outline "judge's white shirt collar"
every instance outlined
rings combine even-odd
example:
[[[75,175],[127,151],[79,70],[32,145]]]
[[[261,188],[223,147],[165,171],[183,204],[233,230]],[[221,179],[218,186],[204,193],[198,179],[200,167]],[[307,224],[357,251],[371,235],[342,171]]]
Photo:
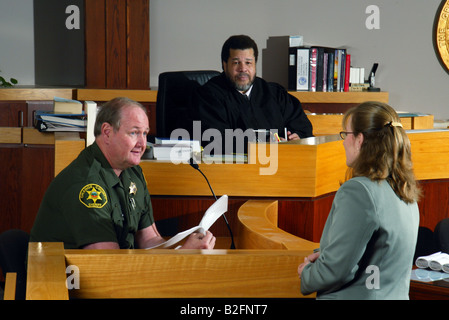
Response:
[[[240,93],[247,96],[249,100],[250,97],[250,94],[252,90],[253,86],[252,84],[249,89],[245,92],[239,91]]]

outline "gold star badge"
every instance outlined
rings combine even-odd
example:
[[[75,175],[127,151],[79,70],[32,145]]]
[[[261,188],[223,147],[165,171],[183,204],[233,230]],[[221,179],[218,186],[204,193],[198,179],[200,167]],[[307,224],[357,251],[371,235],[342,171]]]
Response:
[[[132,181],[129,187],[129,192],[130,196],[131,194],[135,195],[137,192],[137,188],[135,183],[133,182]]]
[[[87,200],[92,200],[95,204],[99,199],[100,201],[102,200],[101,196],[101,192],[97,191],[94,186],[90,191],[88,191],[86,192],[90,195],[87,198]]]

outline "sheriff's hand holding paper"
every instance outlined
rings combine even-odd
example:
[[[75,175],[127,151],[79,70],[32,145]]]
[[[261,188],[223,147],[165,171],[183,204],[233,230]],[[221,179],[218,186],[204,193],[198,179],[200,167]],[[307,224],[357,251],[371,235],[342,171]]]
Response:
[[[183,249],[196,248],[199,246],[194,244],[202,241],[203,243],[213,245],[215,244],[215,239],[212,235],[208,230],[215,222],[221,215],[227,211],[228,203],[228,195],[223,195],[208,208],[198,226],[193,227],[185,231],[179,233],[174,236],[167,241],[158,245],[151,247],[146,249],[161,248],[168,248],[174,245],[188,236],[192,234],[192,236],[187,239],[185,243],[182,247]]]

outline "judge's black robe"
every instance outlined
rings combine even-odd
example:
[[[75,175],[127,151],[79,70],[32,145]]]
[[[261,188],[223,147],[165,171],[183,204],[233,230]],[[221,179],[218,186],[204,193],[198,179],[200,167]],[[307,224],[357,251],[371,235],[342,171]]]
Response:
[[[194,120],[200,120],[202,132],[208,129],[217,129],[225,138],[225,130],[230,129],[234,130],[261,129],[276,131],[283,137],[285,128],[292,133],[297,133],[300,138],[313,137],[312,125],[303,110],[300,101],[291,95],[279,84],[268,82],[256,76],[249,98],[236,90],[223,73],[211,79],[205,84],[197,89],[193,99]]]

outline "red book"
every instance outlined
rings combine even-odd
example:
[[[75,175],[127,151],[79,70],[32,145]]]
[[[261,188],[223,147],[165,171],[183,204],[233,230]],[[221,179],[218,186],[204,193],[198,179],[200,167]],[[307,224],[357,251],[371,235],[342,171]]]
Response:
[[[349,87],[350,69],[351,55],[349,54],[346,55],[345,67],[345,71],[344,88],[344,92],[348,92],[349,91]]]

